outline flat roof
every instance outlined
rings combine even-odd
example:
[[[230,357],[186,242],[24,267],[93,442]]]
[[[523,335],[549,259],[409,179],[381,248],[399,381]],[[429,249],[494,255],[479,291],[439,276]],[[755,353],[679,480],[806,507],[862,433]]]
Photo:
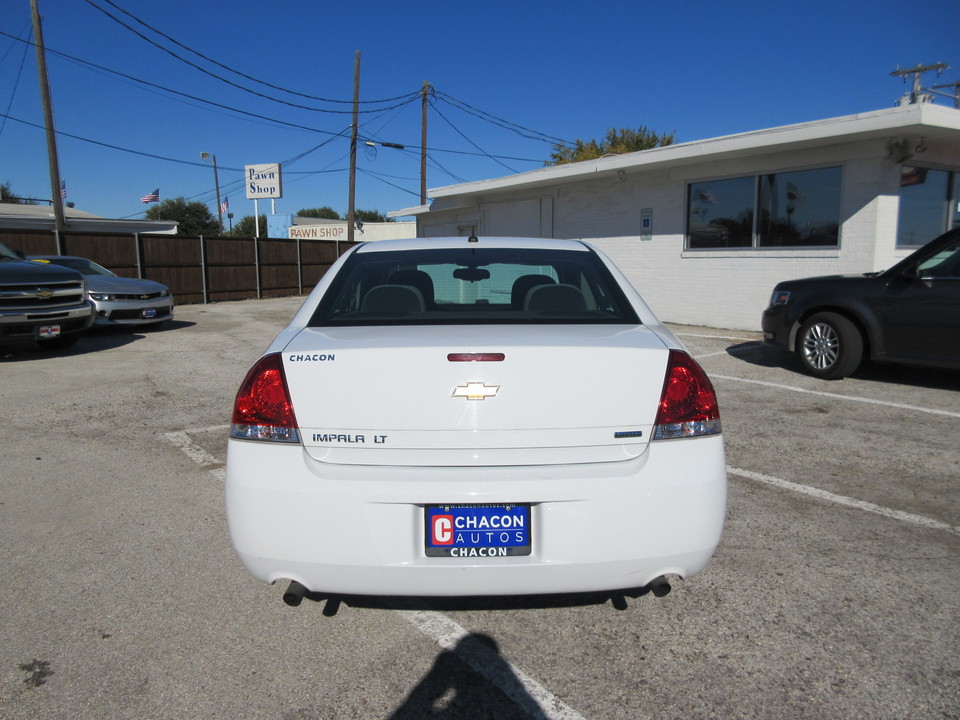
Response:
[[[447,198],[466,198],[491,192],[512,189],[528,189],[582,180],[592,175],[605,175],[633,169],[645,169],[663,165],[674,166],[718,159],[732,155],[759,154],[865,140],[912,134],[929,138],[941,135],[960,135],[960,111],[930,103],[922,103],[881,110],[671,145],[642,151],[604,156],[598,159],[552,166],[507,176],[435,188],[427,193],[435,200]],[[411,215],[429,213],[429,205],[402,211]]]
[[[165,220],[130,220],[105,218],[68,206],[64,206],[64,215],[68,230],[86,230],[106,232],[135,232],[169,234],[176,232],[178,225],[177,221]],[[39,205],[15,203],[0,203],[0,228],[9,229],[52,229],[55,222],[53,206],[49,205]]]

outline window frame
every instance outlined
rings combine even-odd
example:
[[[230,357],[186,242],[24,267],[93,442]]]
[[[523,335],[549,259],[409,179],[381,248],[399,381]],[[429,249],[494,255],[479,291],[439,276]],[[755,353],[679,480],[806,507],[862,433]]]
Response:
[[[960,226],[960,169],[919,164],[906,163],[901,166],[901,176],[898,195],[898,214],[895,243],[898,250],[915,250],[925,245],[938,237],[943,233]],[[903,181],[908,169],[917,171],[922,173],[933,172],[946,174],[946,181],[945,191],[940,202],[941,207],[939,227],[933,228],[928,235],[924,232],[918,242],[906,242],[902,238],[906,228],[903,227],[904,213],[904,197],[903,188],[913,186]]]
[[[582,325],[641,325],[640,316],[615,274],[592,248],[584,246],[583,250],[524,248],[451,248],[398,250],[394,249],[354,252],[347,258],[314,310],[307,326],[321,328],[407,325],[542,325],[559,324]],[[519,274],[511,280],[553,267],[559,285],[577,282],[589,304],[581,311],[515,309],[508,294],[495,289],[507,302],[489,304],[489,296],[479,294],[472,300],[457,292],[458,301],[439,301],[421,311],[399,313],[395,316],[378,311],[367,313],[361,307],[362,297],[373,287],[390,283],[389,277],[396,271],[443,267],[490,268],[497,266],[517,268]],[[436,291],[439,277],[428,272]],[[488,271],[486,278],[477,278],[478,283],[491,279]]]
[[[838,250],[841,246],[844,179],[845,167],[841,162],[828,165],[755,173],[702,180],[686,181],[685,208],[684,251],[699,252],[719,252],[796,250]],[[792,174],[814,172],[822,170],[837,170],[839,174],[836,203],[837,216],[836,223],[836,242],[831,244],[817,243],[778,245],[764,243],[760,227],[761,199],[761,187],[765,178],[776,176],[788,176]],[[734,181],[753,180],[752,207],[742,210],[740,214],[749,213],[751,227],[749,244],[721,245],[697,245],[693,243],[692,218],[694,213],[692,199],[695,191],[710,193],[707,185]]]

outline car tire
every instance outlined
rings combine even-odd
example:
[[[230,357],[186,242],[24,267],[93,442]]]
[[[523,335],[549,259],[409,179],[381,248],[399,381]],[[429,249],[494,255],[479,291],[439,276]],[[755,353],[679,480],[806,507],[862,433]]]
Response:
[[[37,340],[37,345],[43,350],[52,350],[50,351],[65,350],[71,348],[79,339],[77,334],[73,334],[54,338]]]
[[[812,316],[802,325],[797,346],[797,352],[801,363],[805,370],[812,375],[824,379],[839,379],[852,374],[861,364],[863,357],[863,337],[854,323],[844,316],[830,312],[822,312]]]

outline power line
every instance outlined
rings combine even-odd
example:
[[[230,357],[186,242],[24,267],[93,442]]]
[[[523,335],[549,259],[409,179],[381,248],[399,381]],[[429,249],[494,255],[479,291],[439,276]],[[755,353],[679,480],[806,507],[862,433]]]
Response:
[[[490,123],[509,130],[529,139],[556,144],[571,145],[575,143],[537,131],[498,117],[492,114],[474,107],[441,91],[435,91],[435,96],[460,110]]]
[[[411,191],[385,179],[386,176],[367,170],[361,167],[358,167],[358,171],[394,188],[419,198],[419,192]]]
[[[138,23],[178,46],[215,65],[244,78],[279,91],[309,99],[338,104],[352,104],[353,100],[342,100],[325,98],[292,90],[261,80],[230,67],[180,42],[158,29],[152,26],[110,0],[103,0]],[[408,97],[409,93],[401,96],[377,100],[358,101],[362,104],[377,104],[396,101]]]
[[[198,167],[208,167],[205,163],[175,159],[152,153],[134,150],[68,133],[57,129],[56,134],[60,136],[66,137],[99,146],[145,157],[186,165]],[[25,125],[43,130],[44,126],[39,124],[17,118],[3,112],[0,117]],[[224,169],[242,172],[243,170],[239,168],[224,168]]]
[[[446,117],[436,106],[435,102],[431,102],[431,106],[438,115],[455,131],[468,142],[485,156],[494,161],[511,172],[517,172],[517,171],[504,163],[499,159],[491,155],[469,138]]]
[[[190,100],[196,103],[213,107],[224,111],[228,114],[241,115],[273,124],[311,132],[343,137],[342,133],[335,133],[317,128],[287,121],[248,111],[242,110],[184,92],[163,86],[153,82],[97,64],[57,50],[46,47],[47,52],[64,58],[74,63],[125,79],[131,82]],[[497,161],[504,160],[522,162],[530,162],[543,163],[543,158],[530,158],[502,155],[495,155],[484,151],[474,152],[428,147],[426,151],[470,156],[485,157]],[[406,96],[407,100],[391,107],[366,110],[361,112],[372,113],[386,113],[410,104],[416,100],[420,93],[416,93]],[[32,42],[0,30],[0,34],[29,46]],[[484,111],[470,112],[460,105],[447,102],[453,106],[469,114],[479,117]],[[421,146],[407,143],[406,147],[419,150]],[[498,122],[492,123],[503,128],[506,124],[515,125],[503,120],[504,125]],[[443,93],[436,93],[445,97],[452,97]],[[443,170],[453,177],[457,177],[445,169]],[[373,139],[361,136],[362,140]],[[97,145],[97,141],[89,141]],[[110,147],[114,147],[104,143],[100,143]]]
[[[234,113],[297,129],[331,135],[339,134],[300,124],[294,123],[239,109],[157,84],[80,58],[46,47],[47,52],[67,59],[73,62],[99,70],[128,80],[132,82],[186,98],[198,103],[215,107]],[[21,40],[1,30],[0,34],[33,46],[33,42]],[[414,98],[406,102],[412,102]],[[376,111],[386,110],[382,108]]]
[[[14,85],[11,91],[9,101],[6,108],[6,113],[10,112],[22,75],[28,50],[28,44],[23,44],[23,52]],[[21,31],[21,35],[28,35],[30,31],[30,22],[26,22],[25,29]],[[6,124],[6,116],[0,124],[0,135],[2,135]],[[5,53],[3,58],[0,58],[0,63],[14,46],[15,45],[11,45],[7,53]]]
[[[213,78],[242,91],[273,102],[304,110],[333,114],[352,114],[353,109],[337,110],[319,108],[292,102],[271,96],[246,87],[210,71],[165,47],[143,34],[95,3],[91,0],[83,0],[89,5],[102,13],[146,42],[196,70]],[[218,65],[221,64],[210,60],[196,51],[177,43],[176,44]],[[398,97],[391,100],[409,99],[416,98],[417,92],[412,94]],[[225,68],[244,77],[249,77],[238,72]],[[164,37],[170,38],[159,31],[153,30]],[[327,102],[343,102],[328,100],[319,98]],[[375,112],[382,109],[364,111]],[[382,101],[367,101],[377,103]],[[137,20],[147,27],[149,26]],[[111,2],[113,6],[118,7]]]

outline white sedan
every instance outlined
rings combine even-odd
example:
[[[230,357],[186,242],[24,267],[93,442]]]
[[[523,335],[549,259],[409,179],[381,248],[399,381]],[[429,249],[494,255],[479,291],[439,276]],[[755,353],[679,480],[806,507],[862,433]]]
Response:
[[[232,542],[247,570],[259,580],[291,582],[288,600],[304,593],[417,596],[511,595],[668,588],[667,576],[691,577],[706,565],[720,540],[726,505],[725,459],[716,395],[706,375],[607,257],[583,242],[472,237],[371,242],[354,247],[336,262],[243,380],[233,410],[226,469],[226,506]]]

